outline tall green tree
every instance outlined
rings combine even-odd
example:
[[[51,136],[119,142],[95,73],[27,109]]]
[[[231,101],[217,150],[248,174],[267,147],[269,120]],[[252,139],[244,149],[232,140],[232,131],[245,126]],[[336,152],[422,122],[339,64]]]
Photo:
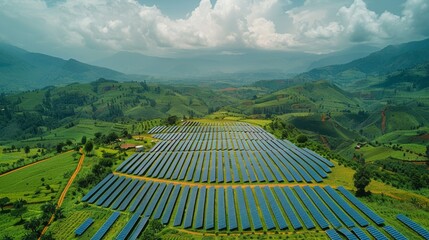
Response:
[[[24,206],[24,202],[20,202],[20,200],[19,200],[15,202],[14,203],[14,208],[11,212],[11,215],[15,217],[20,217],[21,221],[23,220],[22,215],[29,210],[26,208],[28,207]]]
[[[86,136],[82,136],[81,140],[81,144],[84,145],[85,145],[87,141],[87,137]]]
[[[0,205],[1,211],[3,211],[5,206],[10,202],[10,199],[7,197],[2,197],[4,198],[0,198]]]
[[[365,164],[363,165],[362,165],[358,168],[353,177],[354,181],[354,185],[356,188],[357,189],[356,196],[362,196],[366,194],[365,188],[368,186],[371,180],[371,173],[368,168],[366,164]]]
[[[25,146],[24,150],[26,154],[27,158],[28,157],[28,153],[30,153],[30,148],[27,144],[27,146]]]
[[[87,141],[89,142],[86,142],[84,149],[87,154],[91,153],[91,150],[92,152],[94,146],[93,145],[92,141]]]

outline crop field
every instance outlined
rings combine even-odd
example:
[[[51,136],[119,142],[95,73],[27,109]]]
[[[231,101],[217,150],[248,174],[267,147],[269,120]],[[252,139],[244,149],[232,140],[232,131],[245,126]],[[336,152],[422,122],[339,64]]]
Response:
[[[144,229],[149,220],[156,219],[170,228],[192,233],[197,236],[225,234],[244,237],[248,234],[264,234],[268,232],[285,233],[287,237],[304,237],[306,233],[315,238],[342,236],[373,236],[379,234],[390,237],[397,230],[410,239],[418,238],[418,233],[407,227],[393,216],[377,213],[343,187],[328,185],[339,181],[329,179],[331,171],[337,171],[334,163],[307,149],[302,149],[289,142],[276,139],[259,127],[239,122],[200,122],[188,121],[179,126],[160,126],[148,131],[160,140],[149,152],[134,154],[117,167],[116,171],[105,178],[87,193],[82,199],[90,208],[105,209],[103,218],[95,221],[94,226],[90,226],[85,236],[101,236],[106,235],[123,239],[136,239]],[[76,228],[89,217],[97,217],[85,215],[79,218]],[[411,218],[427,227],[427,223],[412,214]]]
[[[67,181],[64,177],[65,174],[76,166],[77,162],[73,159],[73,151],[50,158],[49,160],[34,165],[28,168],[21,169],[21,170],[0,176],[0,197],[9,197],[13,201],[21,198],[30,203],[35,202],[49,201],[59,194],[58,192]]]

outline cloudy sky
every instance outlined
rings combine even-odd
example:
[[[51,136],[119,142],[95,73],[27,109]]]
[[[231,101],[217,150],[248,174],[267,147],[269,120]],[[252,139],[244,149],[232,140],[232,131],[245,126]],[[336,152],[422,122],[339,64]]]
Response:
[[[340,50],[359,44],[367,44],[381,47],[386,45],[421,39],[429,37],[429,0],[199,0],[0,0],[0,41],[4,41],[29,50],[66,58],[74,58],[86,61],[94,60],[118,51],[133,51],[155,56],[170,56],[203,50],[230,52],[241,49],[262,49],[284,51],[302,51],[316,53],[322,53]]]

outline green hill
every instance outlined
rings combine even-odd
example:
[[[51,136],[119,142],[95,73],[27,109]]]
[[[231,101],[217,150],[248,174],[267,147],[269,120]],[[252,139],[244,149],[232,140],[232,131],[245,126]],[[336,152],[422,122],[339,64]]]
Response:
[[[398,45],[391,45],[386,47],[363,58],[358,59],[348,63],[339,65],[333,65],[314,69],[308,72],[300,74],[295,78],[298,80],[317,80],[324,79],[331,80],[344,86],[348,86],[353,82],[358,80],[365,79],[370,75],[381,75],[390,73],[399,70],[415,67],[415,66],[429,61],[429,39],[413,42],[411,42]]]
[[[122,73],[108,69],[89,65],[73,59],[66,60],[42,54],[29,52],[24,50],[4,43],[0,43],[0,92],[19,91],[39,88],[51,85],[63,85],[75,82],[89,82],[99,78],[112,78],[120,80],[125,80],[129,78]]]

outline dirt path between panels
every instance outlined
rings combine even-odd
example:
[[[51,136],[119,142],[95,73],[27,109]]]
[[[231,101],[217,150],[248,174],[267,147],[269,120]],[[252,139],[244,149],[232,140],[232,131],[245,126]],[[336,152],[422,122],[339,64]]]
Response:
[[[67,184],[63,190],[57,202],[57,206],[56,207],[57,209],[61,207],[64,201],[66,195],[70,187],[75,179],[77,175],[81,169],[85,158],[85,154],[83,152],[81,148],[80,150],[81,154],[82,154],[80,158],[77,166],[74,172],[67,183]],[[55,217],[55,214],[53,214],[48,222],[42,231],[40,236],[39,239],[40,240],[43,235],[47,232],[49,226],[53,221]]]
[[[48,158],[34,162],[23,166],[12,170],[4,173],[2,174],[0,174],[0,177],[5,176],[7,175],[18,171],[32,166],[46,161],[50,160],[54,157],[57,157],[64,154],[74,151],[75,150],[70,150],[62,153]]]

